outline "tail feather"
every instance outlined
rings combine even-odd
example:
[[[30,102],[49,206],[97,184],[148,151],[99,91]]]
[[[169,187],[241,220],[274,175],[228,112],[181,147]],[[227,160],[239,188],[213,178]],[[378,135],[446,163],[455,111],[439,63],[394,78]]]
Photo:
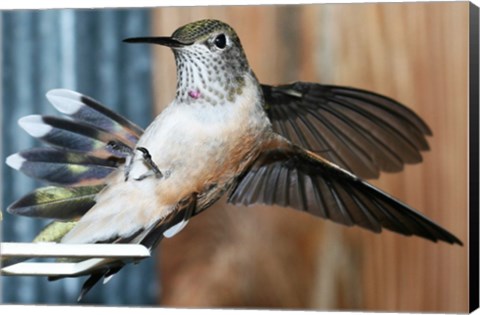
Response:
[[[103,184],[106,178],[111,172],[117,168],[117,163],[111,160],[103,159],[88,155],[48,148],[35,148],[25,151],[19,152],[8,157],[6,162],[10,166],[24,173],[29,176],[52,184],[64,186],[82,186]]]
[[[100,279],[104,278],[104,284],[108,282],[118,271],[120,271],[123,266],[123,264],[121,264],[108,269],[104,269],[100,271],[91,274],[87,280],[85,281],[83,285],[80,293],[77,299],[77,302],[80,302],[85,296],[95,285]]]
[[[7,209],[9,213],[26,216],[59,220],[75,220],[79,218],[89,210],[95,203],[95,196],[105,185],[98,185],[96,186],[74,187],[64,187],[50,186],[39,188],[24,196],[10,205]]]
[[[50,116],[31,115],[19,119],[19,125],[32,136],[52,146],[65,150],[70,150],[74,152],[87,152],[91,155],[103,158],[125,158],[127,154],[121,154],[121,152],[113,151],[109,150],[108,143],[113,141],[122,145],[127,146],[120,138],[112,134],[80,121],[65,118]]]
[[[64,235],[68,233],[77,223],[76,219],[71,221],[53,221],[46,225],[33,240],[33,242],[53,242],[57,243],[60,242]]]
[[[94,126],[126,141],[123,141],[131,146],[135,145],[139,138],[143,133],[142,129],[130,121],[108,109],[95,100],[76,92],[64,89],[56,89],[48,92],[47,97],[56,109],[65,114],[75,119]]]

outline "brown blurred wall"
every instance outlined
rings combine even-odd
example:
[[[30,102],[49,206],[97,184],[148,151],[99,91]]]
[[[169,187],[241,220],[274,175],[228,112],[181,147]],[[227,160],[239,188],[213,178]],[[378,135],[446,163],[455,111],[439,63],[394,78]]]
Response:
[[[163,241],[160,248],[160,279],[162,288],[161,303],[166,306],[203,307],[300,308],[387,311],[413,311],[466,312],[468,303],[467,238],[467,154],[468,17],[468,3],[335,4],[288,6],[248,6],[173,8],[158,8],[154,10],[154,35],[167,35],[183,24],[203,18],[219,18],[235,27],[251,64],[260,82],[278,84],[299,80],[358,87],[381,93],[396,99],[413,109],[430,125],[434,135],[430,140],[431,150],[424,155],[424,163],[407,166],[402,173],[384,174],[374,184],[422,212],[458,236],[467,245],[463,247],[435,243],[414,237],[409,238],[386,231],[379,235],[355,227],[348,228],[288,209],[261,206],[245,208],[228,206],[221,203],[194,218],[180,235]],[[168,49],[155,47],[155,72],[156,112],[160,112],[174,96],[176,77],[173,55]]]

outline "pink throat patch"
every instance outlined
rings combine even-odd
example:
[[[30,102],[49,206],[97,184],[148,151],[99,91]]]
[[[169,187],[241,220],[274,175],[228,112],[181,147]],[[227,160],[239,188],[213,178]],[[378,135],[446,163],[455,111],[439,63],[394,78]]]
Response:
[[[196,90],[194,91],[192,90],[188,92],[188,94],[191,98],[196,99],[198,99],[199,98],[201,93],[199,92],[201,91]]]

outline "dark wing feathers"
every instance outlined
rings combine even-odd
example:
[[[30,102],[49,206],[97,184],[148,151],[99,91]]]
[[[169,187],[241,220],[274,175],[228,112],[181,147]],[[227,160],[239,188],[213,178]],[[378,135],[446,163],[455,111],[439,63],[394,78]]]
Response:
[[[378,94],[358,89],[301,82],[288,85],[274,86],[262,85],[265,101],[265,110],[271,121],[274,130],[294,143],[324,157],[328,160],[350,171],[363,178],[375,178],[379,176],[380,171],[392,172],[401,171],[405,163],[416,163],[422,160],[420,152],[428,149],[427,135],[431,135],[430,129],[414,112],[394,100]]]
[[[262,154],[250,170],[243,174],[238,185],[232,191],[229,197],[230,203],[247,205],[255,203],[274,204],[306,211],[313,214],[348,226],[357,225],[375,232],[380,232],[382,227],[406,235],[416,235],[435,241],[440,240],[450,243],[461,244],[460,240],[439,226],[410,207],[369,184],[356,176],[337,167],[321,157],[312,153],[306,152],[297,147],[292,148],[266,152]]]
[[[363,101],[372,111],[380,108],[384,110],[384,112],[389,112],[393,114],[393,116],[385,116],[384,119],[391,117],[395,118],[389,124],[396,125],[400,120],[418,130],[423,134],[428,135],[432,135],[430,128],[428,126],[417,114],[407,107],[393,99],[376,93],[355,88],[326,85],[332,92],[344,97]]]

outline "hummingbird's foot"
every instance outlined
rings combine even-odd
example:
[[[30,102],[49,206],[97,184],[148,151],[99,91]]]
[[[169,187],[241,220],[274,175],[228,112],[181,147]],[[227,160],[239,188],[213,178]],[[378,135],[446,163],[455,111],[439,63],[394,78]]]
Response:
[[[160,171],[158,167],[153,160],[149,152],[146,148],[142,147],[137,147],[136,149],[141,152],[142,152],[143,156],[143,158],[146,164],[153,172],[155,176],[155,177],[162,178],[163,176],[162,172]],[[150,175],[146,174],[145,174],[137,178],[135,179],[138,180],[142,180]]]
[[[133,149],[125,144],[119,141],[114,140],[110,140],[105,147],[108,152],[117,156],[123,156],[128,161],[129,157],[133,156]],[[129,180],[128,179],[131,166],[131,163],[127,162],[126,165],[124,172],[125,176],[125,181]]]

